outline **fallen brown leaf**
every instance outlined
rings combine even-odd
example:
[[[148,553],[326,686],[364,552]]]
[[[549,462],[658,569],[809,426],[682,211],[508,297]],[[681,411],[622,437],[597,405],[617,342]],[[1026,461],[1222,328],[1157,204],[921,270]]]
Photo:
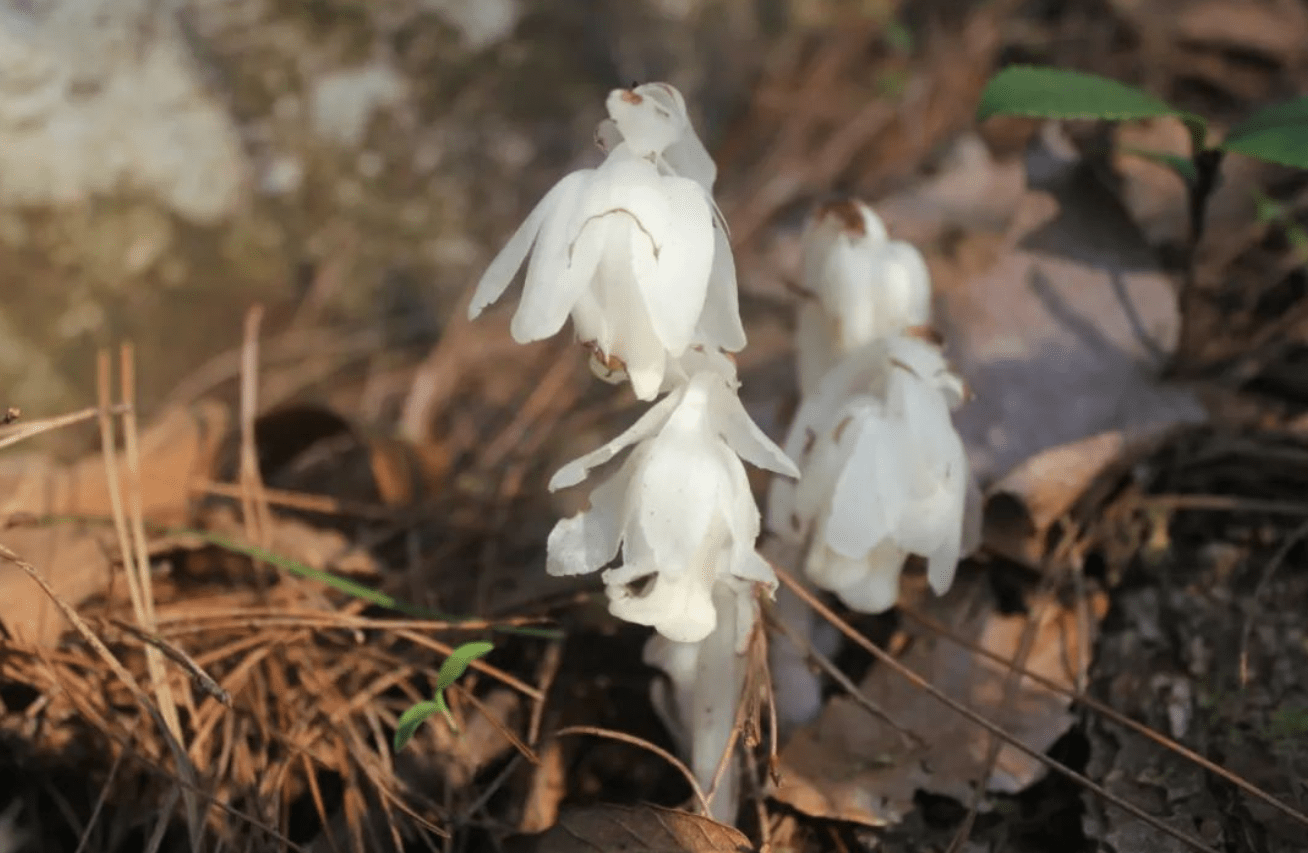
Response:
[[[94,520],[112,517],[104,459],[98,452],[66,465],[44,454],[31,453],[0,459],[0,536],[9,547],[23,554],[49,578],[56,593],[74,606],[107,588],[118,545],[112,526]],[[141,436],[141,479],[143,516],[149,524],[178,525],[188,520],[192,497],[189,487],[192,477],[209,477],[230,416],[226,408],[216,403],[208,403],[168,411]],[[45,595],[12,565],[0,565],[0,621],[15,639],[46,646],[54,644],[66,626]]]
[[[886,713],[891,722],[878,718],[846,695],[832,699],[816,722],[800,729],[781,752],[781,783],[772,795],[809,815],[879,826],[896,823],[913,807],[914,791],[921,789],[968,801],[984,766],[989,742],[987,732],[884,667],[874,667],[860,686],[863,696]],[[1025,679],[1016,685],[1009,701],[1004,701],[1006,668],[925,630],[913,628],[901,661],[953,698],[978,711],[1035,750],[1045,751],[1073,722],[1067,697]],[[999,613],[984,575],[964,574],[945,597],[928,601],[922,609],[936,622],[951,626],[958,634],[1006,660],[1014,659],[1030,617]],[[1028,601],[1028,612],[1041,614],[1025,669],[1070,689],[1085,674],[1090,650],[1080,647],[1076,612],[1050,598]],[[986,790],[1015,794],[1041,777],[1044,767],[1032,757],[1006,744],[1000,751]],[[1095,597],[1087,611],[1102,617],[1107,602]],[[1086,625],[1083,630],[1092,641],[1096,626]]]
[[[979,480],[986,485],[1040,451],[1118,429],[1129,439],[1163,424],[1204,419],[1204,409],[1189,389],[1164,383],[1157,377],[1177,341],[1180,323],[1173,286],[1119,201],[1073,154],[1051,124],[1029,152],[1023,170],[992,161],[981,145],[965,142],[944,174],[912,192],[877,205],[896,235],[908,235],[926,248],[937,291],[937,307],[949,354],[976,395],[955,418]]]
[[[697,815],[650,805],[634,806],[600,805],[565,810],[556,825],[548,831],[531,839],[524,839],[516,849],[520,853],[586,853],[624,851],[628,853],[747,853],[754,849],[746,837],[737,830]]]

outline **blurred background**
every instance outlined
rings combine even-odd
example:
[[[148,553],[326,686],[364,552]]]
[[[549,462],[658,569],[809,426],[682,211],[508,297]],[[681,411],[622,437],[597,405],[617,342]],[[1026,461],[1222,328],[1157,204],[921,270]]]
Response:
[[[1308,93],[1308,5],[1291,0],[0,0],[0,405],[34,421],[95,404],[97,349],[133,342],[148,521],[233,535],[426,606],[475,616],[571,619],[568,650],[505,639],[490,661],[534,686],[559,676],[545,726],[600,721],[671,744],[646,702],[653,673],[639,663],[644,633],[608,620],[591,584],[544,578],[542,545],[551,525],[586,496],[544,492],[557,465],[611,437],[640,410],[627,390],[594,383],[569,333],[525,348],[511,345],[504,308],[469,325],[461,301],[531,207],[565,171],[599,162],[591,137],[610,88],[663,79],[679,87],[720,170],[715,194],[732,231],[749,346],[741,355],[742,397],[764,430],[780,440],[796,400],[791,347],[799,233],[813,204],[836,192],[860,195],[928,258],[946,350],[976,395],[957,419],[989,503],[986,551],[970,569],[1007,617],[1075,562],[1077,619],[1119,613],[1092,669],[1087,655],[1074,683],[1101,678],[1099,696],[1220,755],[1254,755],[1241,768],[1284,797],[1299,796],[1308,750],[1304,571],[1261,581],[1266,564],[1301,566],[1308,439],[1308,175],[1228,156],[1197,248],[1190,247],[1185,185],[1138,149],[1189,156],[1187,132],[1175,119],[1122,125],[974,119],[979,93],[998,68],[1019,61],[1089,71],[1133,84],[1224,129],[1258,108]],[[349,619],[395,615],[270,568],[261,556],[151,529],[163,633],[193,653],[234,695],[235,715],[200,695],[183,716],[184,739],[206,789],[309,845],[404,794],[422,818],[386,818],[409,837],[424,820],[456,827],[461,850],[553,824],[561,802],[683,802],[687,789],[661,762],[612,747],[572,753],[547,785],[491,727],[463,742],[432,726],[392,767],[379,731],[428,686],[445,648]],[[12,645],[1,657],[0,828],[26,827],[11,849],[71,849],[129,743],[164,764],[168,753],[145,715],[20,571],[0,569],[0,620]],[[95,429],[56,431],[26,446],[52,455],[0,455],[0,535],[94,620],[127,612],[110,536],[65,525],[26,530],[16,520],[110,515]],[[797,794],[771,816],[792,826],[796,849],[872,849],[849,825],[880,826],[919,808],[894,850],[950,839],[977,767],[940,771],[934,800],[878,778],[863,788],[903,794],[889,811],[822,811]],[[1010,801],[985,831],[1024,850],[1167,847],[1138,824],[1092,814],[1073,785]],[[1180,807],[1149,780],[1171,758],[1131,765],[1122,795],[1194,828],[1221,806],[1229,850],[1289,850],[1302,825],[1247,813],[1227,788],[1193,783]],[[178,802],[166,774],[126,761],[134,784],[90,849],[140,849],[159,803]],[[1110,737],[1060,703],[1057,723],[1028,734],[1096,778],[1127,778]],[[537,745],[541,697],[477,687],[494,720]],[[318,627],[277,628],[274,655],[247,641],[251,607]],[[281,509],[236,512],[238,459],[258,444],[241,480]],[[275,847],[252,821],[210,817],[215,834]],[[240,403],[243,340],[259,377],[255,411]],[[141,675],[144,641],[99,622]],[[1248,826],[1271,827],[1265,846],[1238,844]],[[887,643],[903,625],[863,625]],[[166,837],[185,850],[179,817]],[[1176,725],[1178,706],[1203,723]]]

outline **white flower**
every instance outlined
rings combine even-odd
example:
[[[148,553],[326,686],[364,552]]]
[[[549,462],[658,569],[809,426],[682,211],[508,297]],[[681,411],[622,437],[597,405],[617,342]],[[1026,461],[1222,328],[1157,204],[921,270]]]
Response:
[[[564,466],[550,481],[551,490],[575,485],[592,470],[635,444],[622,466],[590,494],[591,508],[558,523],[548,538],[548,571],[557,575],[589,573],[609,564],[621,549],[622,564],[603,573],[613,615],[653,627],[670,640],[696,643],[713,631],[718,617],[712,598],[716,582],[748,589],[755,581],[775,586],[775,575],[753,549],[759,530],[759,516],[741,460],[790,476],[797,476],[795,465],[753,424],[736,395],[733,374],[703,368],[661,400],[624,433],[597,450]]]
[[[682,149],[704,149],[690,128],[679,93],[665,84],[649,84],[634,91],[614,90],[608,101],[618,142],[598,169],[579,170],[564,177],[533,210],[486,270],[470,303],[469,314],[474,317],[500,297],[530,253],[523,293],[510,327],[515,340],[523,343],[553,336],[571,315],[577,337],[591,347],[606,372],[629,375],[637,398],[648,401],[657,395],[669,358],[678,358],[693,344],[736,351],[746,343],[737,303],[734,265],[722,223],[705,183],[673,172],[665,156]],[[702,164],[697,165],[696,178],[704,178]],[[695,166],[694,156],[680,158]]]
[[[920,253],[909,243],[888,240],[882,220],[865,204],[856,200],[842,200],[820,207],[809,221],[802,239],[801,285],[815,297],[800,307],[796,339],[801,391],[806,395],[813,393],[822,377],[842,356],[877,339],[901,333],[908,328],[928,325],[931,317],[931,291],[929,273]]]
[[[936,348],[914,337],[900,336],[875,342],[849,355],[825,376],[816,393],[802,403],[785,445],[804,473],[797,485],[774,480],[769,509],[769,527],[784,538],[808,544],[805,570],[814,584],[838,594],[850,607],[866,612],[882,612],[897,603],[899,572],[908,553],[926,557],[928,580],[937,594],[948,590],[963,547],[964,511],[969,485],[969,471],[964,448],[950,418],[950,408],[962,400],[963,388]]]
[[[605,103],[611,117],[601,122],[596,132],[596,139],[602,150],[611,151],[624,141],[640,156],[650,157],[668,173],[690,178],[711,192],[716,176],[716,165],[691,125],[683,97],[675,87],[665,83],[648,83],[629,90],[613,90]]]

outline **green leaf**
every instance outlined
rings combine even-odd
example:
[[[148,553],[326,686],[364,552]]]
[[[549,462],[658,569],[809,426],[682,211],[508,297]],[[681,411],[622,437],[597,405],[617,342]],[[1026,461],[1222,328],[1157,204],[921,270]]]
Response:
[[[493,643],[482,641],[475,641],[458,646],[453,652],[443,663],[438,673],[436,688],[438,694],[450,686],[465,673],[471,661],[481,657],[493,650]]]
[[[1012,115],[1056,119],[1089,119],[1123,121],[1168,117],[1180,118],[1189,128],[1195,151],[1204,146],[1206,124],[1202,118],[1174,107],[1136,88],[1096,75],[1056,68],[1019,65],[1005,68],[992,78],[981,95],[976,115],[979,122],[996,115]]]
[[[393,741],[393,750],[398,753],[409,742],[420,725],[433,715],[440,712],[441,708],[436,701],[424,701],[416,704],[405,711],[401,716],[398,722]]]
[[[1292,101],[1262,109],[1231,129],[1221,147],[1226,150],[1293,167],[1308,169],[1308,95]]]

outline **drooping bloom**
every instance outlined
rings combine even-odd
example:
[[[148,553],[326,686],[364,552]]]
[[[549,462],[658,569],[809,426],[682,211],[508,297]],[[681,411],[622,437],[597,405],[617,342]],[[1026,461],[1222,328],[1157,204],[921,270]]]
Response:
[[[898,336],[876,341],[848,355],[824,377],[816,392],[802,402],[784,447],[804,472],[797,484],[774,479],[769,508],[769,527],[781,536],[807,545],[805,572],[812,582],[839,595],[849,606],[864,612],[881,612],[897,603],[900,570],[909,553],[926,557],[929,583],[938,594],[948,589],[963,548],[969,470],[964,448],[951,420],[950,409],[962,400],[963,387],[934,346],[914,337]]]
[[[929,325],[931,317],[931,287],[929,273],[920,252],[909,243],[889,240],[883,223],[872,209],[860,201],[850,199],[833,202],[818,209],[808,223],[802,239],[801,283],[813,297],[800,307],[796,340],[801,393],[813,394],[822,378],[846,354],[875,340],[902,333],[906,329]]]
[[[621,564],[602,573],[613,614],[628,621],[652,626],[664,637],[683,644],[701,641],[713,631],[719,616],[713,602],[715,586],[723,585],[743,592],[747,601],[754,582],[774,587],[776,580],[769,566],[754,550],[760,522],[742,461],[792,477],[799,474],[792,461],[752,423],[735,393],[734,369],[723,355],[704,354],[698,369],[641,417],[632,427],[599,449],[564,466],[550,481],[551,490],[577,484],[593,469],[630,447],[631,452],[615,473],[591,492],[589,509],[559,522],[549,536],[547,569],[554,575],[581,574],[599,570],[621,553]]]
[[[535,208],[484,272],[468,309],[473,318],[501,296],[530,254],[522,297],[510,327],[515,340],[525,343],[554,335],[571,315],[577,337],[596,352],[596,362],[608,372],[628,376],[638,399],[649,400],[657,396],[668,361],[681,357],[692,344],[735,352],[745,345],[736,296],[734,264],[721,220],[709,191],[713,175],[712,162],[691,128],[680,93],[665,84],[647,84],[632,90],[614,90],[607,101],[612,123],[601,126],[599,136],[611,149],[599,168],[578,170],[562,178]],[[677,173],[674,164],[687,169],[691,177]]]

